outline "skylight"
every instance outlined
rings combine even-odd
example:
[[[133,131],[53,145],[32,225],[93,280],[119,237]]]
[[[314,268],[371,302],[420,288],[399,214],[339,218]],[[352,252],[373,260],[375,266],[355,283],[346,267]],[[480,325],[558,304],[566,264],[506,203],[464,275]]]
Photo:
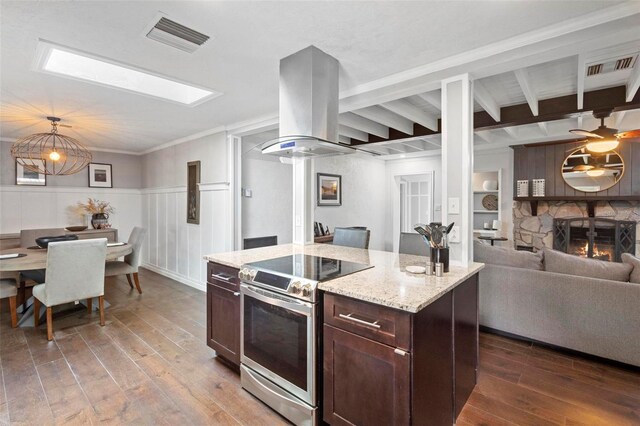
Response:
[[[83,53],[71,51],[45,42],[41,42],[44,49],[41,56],[40,67],[43,71],[94,83],[181,103],[192,106],[221,95],[220,92],[204,89],[158,76],[145,71],[137,70],[131,67],[100,59]]]

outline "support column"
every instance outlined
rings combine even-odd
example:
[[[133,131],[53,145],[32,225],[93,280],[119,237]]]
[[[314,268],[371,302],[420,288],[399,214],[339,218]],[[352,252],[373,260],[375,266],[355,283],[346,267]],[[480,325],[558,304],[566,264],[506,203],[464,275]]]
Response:
[[[241,183],[242,177],[241,138],[232,134],[227,134],[227,161],[229,184],[229,194],[228,201],[229,227],[230,235],[228,236],[227,243],[230,250],[242,250],[242,212]]]
[[[442,218],[444,225],[455,221],[459,237],[459,242],[450,242],[450,258],[452,263],[463,266],[468,266],[473,260],[473,208],[472,177],[474,160],[473,143],[473,85],[468,74],[462,74],[442,81],[442,206]]]
[[[293,165],[293,243],[304,245],[314,243],[313,224],[314,220],[313,197],[313,162],[311,159],[293,158]]]

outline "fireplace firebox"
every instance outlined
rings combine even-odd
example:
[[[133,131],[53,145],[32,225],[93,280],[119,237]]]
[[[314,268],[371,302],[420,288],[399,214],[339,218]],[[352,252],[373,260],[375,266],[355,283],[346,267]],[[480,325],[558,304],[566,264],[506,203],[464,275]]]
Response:
[[[581,217],[577,218],[569,218],[553,219],[553,248],[574,255],[608,261],[621,262],[621,254],[626,253],[635,254],[636,223],[631,221],[621,221],[612,219],[593,217]]]

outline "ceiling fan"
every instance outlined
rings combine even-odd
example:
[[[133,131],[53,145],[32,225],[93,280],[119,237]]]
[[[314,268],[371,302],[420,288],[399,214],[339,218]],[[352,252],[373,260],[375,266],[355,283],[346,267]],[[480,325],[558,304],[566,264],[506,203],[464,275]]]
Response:
[[[619,132],[615,129],[607,127],[604,123],[604,119],[610,116],[611,111],[600,111],[593,114],[595,118],[599,118],[601,120],[601,124],[597,129],[590,131],[579,129],[574,129],[568,130],[572,133],[587,138],[583,141],[587,143],[585,146],[588,151],[600,153],[611,151],[616,148],[622,139],[640,138],[640,129],[637,129],[623,132]]]

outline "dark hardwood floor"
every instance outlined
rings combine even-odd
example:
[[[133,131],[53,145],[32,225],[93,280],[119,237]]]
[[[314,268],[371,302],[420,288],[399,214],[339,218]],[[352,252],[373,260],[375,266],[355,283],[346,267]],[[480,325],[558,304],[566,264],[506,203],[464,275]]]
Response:
[[[125,277],[108,278],[104,296],[112,305],[106,312],[107,325],[100,328],[98,313],[89,315],[83,310],[54,320],[54,342],[46,342],[46,327],[10,329],[7,299],[1,301],[0,324],[0,424],[89,424],[103,422],[110,424],[192,424],[196,425],[215,424],[279,425],[287,422],[242,389],[237,374],[213,358],[213,352],[205,344],[206,294],[149,271],[142,269],[140,273],[143,295],[130,288]],[[482,332],[481,337],[479,382],[458,420],[458,425],[640,425],[640,374]]]

